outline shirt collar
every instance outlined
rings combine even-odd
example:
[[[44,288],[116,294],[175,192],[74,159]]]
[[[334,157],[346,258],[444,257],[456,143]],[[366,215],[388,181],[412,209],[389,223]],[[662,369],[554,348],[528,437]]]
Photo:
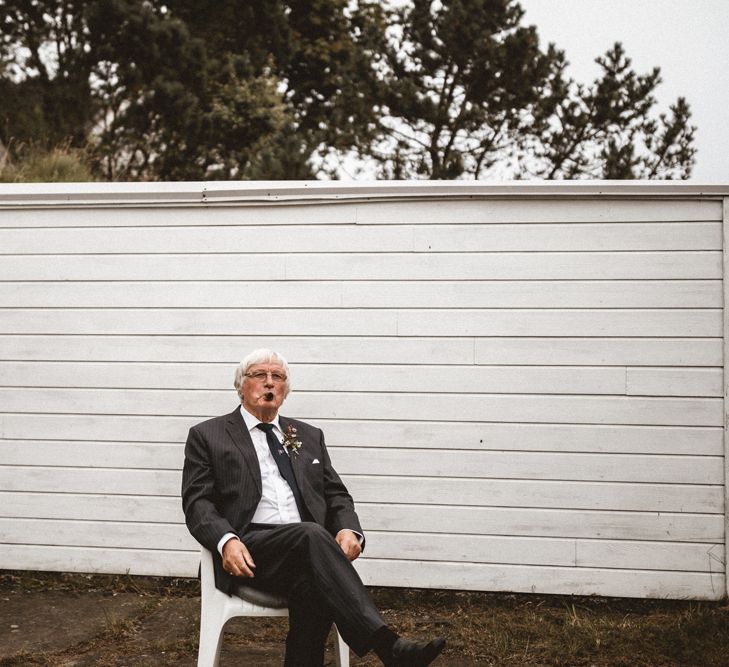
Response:
[[[246,410],[242,404],[240,407],[240,411],[249,432],[256,428],[259,423],[262,421],[256,417]],[[279,433],[283,433],[279,422],[279,415],[277,414],[274,420],[271,422]]]

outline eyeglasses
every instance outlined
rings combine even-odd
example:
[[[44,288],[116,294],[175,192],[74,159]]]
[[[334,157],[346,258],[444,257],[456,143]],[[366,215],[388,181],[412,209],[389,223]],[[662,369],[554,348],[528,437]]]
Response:
[[[258,381],[265,381],[269,375],[273,383],[283,383],[287,381],[287,376],[277,372],[270,373],[262,371],[255,371],[257,372],[245,373],[245,376]]]

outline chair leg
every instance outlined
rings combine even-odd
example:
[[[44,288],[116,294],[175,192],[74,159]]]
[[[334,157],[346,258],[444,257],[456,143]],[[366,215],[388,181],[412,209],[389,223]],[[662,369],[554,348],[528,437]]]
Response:
[[[213,622],[208,618],[206,623],[206,617],[203,613],[201,620],[197,667],[218,667],[222,644],[223,636],[223,625],[218,622]]]
[[[349,656],[349,646],[344,641],[338,631],[336,625],[334,625],[335,633],[335,658],[337,667],[349,667],[350,663]]]

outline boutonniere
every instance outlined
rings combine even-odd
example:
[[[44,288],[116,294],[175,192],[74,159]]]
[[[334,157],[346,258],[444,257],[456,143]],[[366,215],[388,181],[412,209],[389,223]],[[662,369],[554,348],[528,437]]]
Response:
[[[289,425],[286,430],[284,436],[283,445],[289,454],[291,456],[296,457],[298,454],[298,450],[302,447],[302,442],[297,437],[297,430],[293,425]]]

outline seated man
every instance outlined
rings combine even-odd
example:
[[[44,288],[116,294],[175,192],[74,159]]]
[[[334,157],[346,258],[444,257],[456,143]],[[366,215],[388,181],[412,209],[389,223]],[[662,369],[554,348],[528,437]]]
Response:
[[[289,605],[289,630],[286,642],[286,667],[322,667],[325,641],[333,620],[347,644],[360,656],[373,649],[385,666],[428,665],[439,655],[445,643],[441,637],[427,643],[416,643],[400,637],[386,625],[350,562],[359,557],[365,541],[351,497],[332,466],[321,429],[277,414],[290,389],[288,364],[280,354],[262,348],[249,354],[237,368],[234,384],[243,403],[232,412],[191,427],[186,445],[181,497],[188,527],[193,536],[214,555],[216,588],[234,595],[240,582],[288,597]]]

